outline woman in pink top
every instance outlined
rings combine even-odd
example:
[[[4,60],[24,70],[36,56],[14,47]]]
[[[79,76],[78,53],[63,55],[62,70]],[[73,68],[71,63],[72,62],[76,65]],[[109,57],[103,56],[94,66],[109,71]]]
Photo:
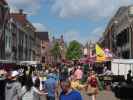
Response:
[[[76,80],[81,80],[83,75],[83,72],[81,68],[79,68],[75,71],[74,75]]]

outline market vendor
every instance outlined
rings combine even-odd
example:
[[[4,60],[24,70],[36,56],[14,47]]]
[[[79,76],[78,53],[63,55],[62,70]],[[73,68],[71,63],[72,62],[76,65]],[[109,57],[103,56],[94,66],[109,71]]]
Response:
[[[129,84],[133,83],[132,82],[131,70],[129,70],[127,76],[127,83]]]

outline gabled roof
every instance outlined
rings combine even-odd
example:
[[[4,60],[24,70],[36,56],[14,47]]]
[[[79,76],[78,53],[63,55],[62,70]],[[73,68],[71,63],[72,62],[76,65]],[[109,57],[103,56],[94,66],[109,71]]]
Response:
[[[0,0],[0,4],[3,3],[1,4],[7,5],[7,2],[4,0]]]
[[[11,16],[12,17],[19,23],[23,26],[29,25],[31,28],[35,30],[35,28],[27,19],[26,14],[16,13],[12,13],[10,14]]]
[[[27,21],[25,17],[27,15],[22,15],[18,13],[11,13],[10,16],[11,14],[11,18],[12,16],[15,20],[23,25],[25,25],[25,24]]]

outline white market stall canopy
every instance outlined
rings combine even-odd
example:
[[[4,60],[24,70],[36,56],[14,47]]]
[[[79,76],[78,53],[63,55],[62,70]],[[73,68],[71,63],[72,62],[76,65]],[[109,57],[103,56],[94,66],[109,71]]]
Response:
[[[20,64],[24,64],[33,65],[40,64],[40,61],[21,61]]]
[[[17,63],[15,61],[7,60],[0,60],[0,63],[8,64],[9,63]]]
[[[113,63],[126,64],[133,64],[133,59],[113,59],[112,61]]]
[[[113,59],[111,65],[111,69],[114,75],[124,75],[126,77],[127,74],[129,70],[131,70],[133,75],[133,59]]]

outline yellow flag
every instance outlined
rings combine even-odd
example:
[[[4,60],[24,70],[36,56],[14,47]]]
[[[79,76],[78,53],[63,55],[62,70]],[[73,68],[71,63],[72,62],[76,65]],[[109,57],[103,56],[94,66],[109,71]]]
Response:
[[[105,61],[106,60],[106,56],[104,51],[97,43],[96,45],[96,59],[98,62]]]

